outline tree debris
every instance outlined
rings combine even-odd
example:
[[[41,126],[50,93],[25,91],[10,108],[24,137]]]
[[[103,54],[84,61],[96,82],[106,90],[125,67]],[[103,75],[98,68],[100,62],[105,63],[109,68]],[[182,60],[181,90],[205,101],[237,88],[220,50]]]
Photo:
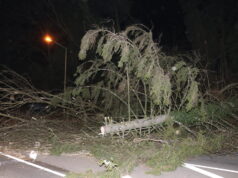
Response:
[[[127,122],[120,123],[114,124],[110,124],[103,126],[100,128],[101,132],[100,134],[103,135],[105,135],[109,133],[116,133],[123,132],[127,130],[138,129],[144,128],[159,124],[165,121],[165,120],[170,117],[167,115],[162,115],[151,118],[139,119]]]

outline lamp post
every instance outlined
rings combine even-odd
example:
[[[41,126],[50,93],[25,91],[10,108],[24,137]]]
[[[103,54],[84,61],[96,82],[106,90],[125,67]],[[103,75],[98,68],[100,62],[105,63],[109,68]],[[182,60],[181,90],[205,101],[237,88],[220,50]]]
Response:
[[[48,44],[52,44],[53,43],[64,49],[65,53],[64,60],[64,94],[66,91],[67,75],[67,48],[63,45],[54,40],[53,37],[48,34],[47,33],[44,37],[44,41]]]

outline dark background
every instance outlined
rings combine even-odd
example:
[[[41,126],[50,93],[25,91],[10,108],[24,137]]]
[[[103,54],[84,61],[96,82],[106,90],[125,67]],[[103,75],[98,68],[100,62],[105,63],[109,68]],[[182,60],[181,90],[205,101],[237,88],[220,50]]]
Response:
[[[201,63],[203,68],[209,70],[217,76],[216,80],[222,80],[227,82],[237,80],[238,62],[238,0],[0,0],[1,44],[0,63],[14,70],[28,78],[38,88],[46,90],[62,90],[64,73],[64,49],[56,45],[48,45],[44,43],[42,39],[44,34],[48,33],[52,34],[57,41],[68,49],[68,71],[67,86],[73,86],[73,75],[79,62],[77,56],[80,46],[80,41],[85,32],[95,26],[103,26],[114,27],[116,31],[124,30],[126,26],[139,23],[145,25],[153,31],[154,39],[159,42],[163,50],[168,54],[177,54],[195,50],[201,54]]]

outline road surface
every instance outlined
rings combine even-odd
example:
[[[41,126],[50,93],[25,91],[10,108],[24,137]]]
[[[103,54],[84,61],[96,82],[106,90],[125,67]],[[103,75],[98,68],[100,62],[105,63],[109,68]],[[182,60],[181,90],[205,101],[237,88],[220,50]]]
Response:
[[[77,172],[84,172],[90,169],[97,171],[101,170],[96,168],[97,164],[96,162],[91,162],[94,160],[86,157],[74,156],[39,156],[38,161],[34,162],[25,161],[21,162],[21,159],[18,160],[6,157],[7,156],[0,155],[0,178],[54,178],[65,177],[66,173],[70,171]],[[238,178],[238,154],[234,154],[230,155],[220,155],[200,156],[186,161],[186,163],[182,166],[177,168],[175,171],[163,173],[159,176],[151,175],[144,173],[150,169],[143,165],[141,165],[134,169],[134,171],[130,174],[132,178],[197,178],[206,178],[210,177],[215,178]]]
[[[12,159],[4,157],[5,156],[0,156],[0,178],[58,178],[61,176],[56,175],[38,168],[30,166]],[[46,165],[44,166],[47,167],[52,167],[48,165]],[[60,170],[62,173],[64,172]]]

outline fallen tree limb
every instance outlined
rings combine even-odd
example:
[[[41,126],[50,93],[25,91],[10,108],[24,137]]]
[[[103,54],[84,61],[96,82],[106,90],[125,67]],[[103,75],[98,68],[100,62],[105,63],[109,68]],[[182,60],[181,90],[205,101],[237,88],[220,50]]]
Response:
[[[87,115],[84,113],[94,113],[96,109],[98,111],[102,110],[93,103],[94,102],[86,101],[82,100],[80,97],[76,98],[71,98],[71,89],[68,89],[66,93],[50,94],[52,93],[36,89],[27,79],[10,69],[0,65],[0,117],[9,118],[23,122],[27,121],[18,117],[9,115],[3,113],[8,113],[9,111],[13,113],[16,111],[26,112],[31,111],[28,113],[33,114],[33,109],[37,104],[44,105],[49,109],[45,110],[40,108],[36,111],[37,115],[40,112],[50,114],[56,111],[56,109],[62,112],[67,113],[68,116],[73,117],[78,117],[82,115],[85,117]]]
[[[8,118],[19,121],[24,122],[29,122],[25,119],[14,116],[8,114],[0,113],[0,116]]]
[[[138,129],[144,128],[159,124],[165,121],[165,120],[170,117],[167,115],[161,115],[153,118],[149,118],[133,120],[134,121],[120,123],[114,124],[110,124],[103,126],[100,128],[101,132],[100,134],[103,135],[105,135],[109,133],[114,133],[123,132],[127,130]]]
[[[26,123],[24,124],[17,124],[10,126],[8,126],[0,128],[0,132],[5,131],[9,129],[14,129],[25,126],[28,124]]]

